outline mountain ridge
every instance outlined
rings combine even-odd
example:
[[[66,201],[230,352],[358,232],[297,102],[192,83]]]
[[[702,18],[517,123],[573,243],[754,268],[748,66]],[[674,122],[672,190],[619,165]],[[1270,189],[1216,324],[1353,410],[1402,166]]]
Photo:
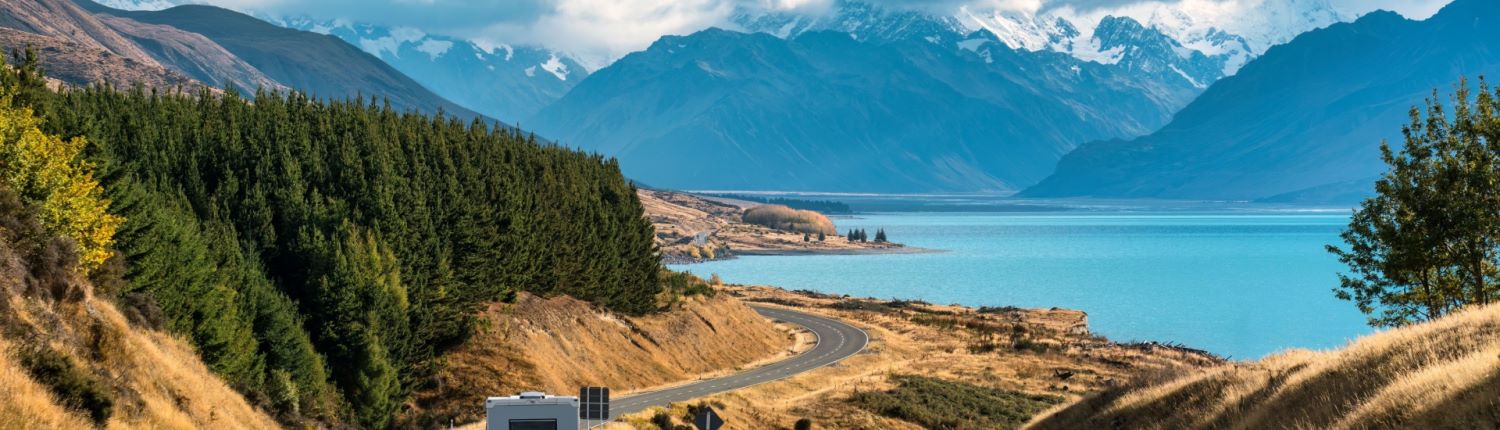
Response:
[[[1372,178],[1385,170],[1376,147],[1383,138],[1399,145],[1401,126],[1409,121],[1406,113],[1436,89],[1451,88],[1456,79],[1500,71],[1500,56],[1484,44],[1500,42],[1500,33],[1481,25],[1500,21],[1500,9],[1459,0],[1425,21],[1412,21],[1392,12],[1373,12],[1352,23],[1344,23],[1301,35],[1291,43],[1273,48],[1232,77],[1220,81],[1176,115],[1172,122],[1157,132],[1133,141],[1095,142],[1081,147],[1058,163],[1057,173],[1022,194],[1031,197],[1151,197],[1155,198],[1260,200]]]
[[[1177,105],[1184,104],[1198,91],[1185,81],[1133,80],[1112,66],[1083,62],[1061,53],[1015,51],[980,32],[964,36],[861,41],[839,31],[813,31],[785,40],[766,33],[744,33],[714,28],[685,36],[669,36],[602,69],[526,123],[564,143],[618,158],[631,177],[657,186],[733,189],[793,189],[827,191],[1013,191],[1047,175],[1050,163],[1072,148],[1073,143],[1095,137],[1141,135],[1166,122]]]
[[[464,119],[483,118],[479,113],[442,98],[382,61],[334,37],[279,27],[256,18],[219,7],[198,5],[182,5],[159,11],[127,11],[106,7],[87,0],[77,0],[82,7],[95,13],[124,18],[148,24],[163,25],[202,35],[216,43],[279,83],[317,97],[348,98],[359,96],[387,98],[397,107],[415,109],[430,113],[440,111]]]

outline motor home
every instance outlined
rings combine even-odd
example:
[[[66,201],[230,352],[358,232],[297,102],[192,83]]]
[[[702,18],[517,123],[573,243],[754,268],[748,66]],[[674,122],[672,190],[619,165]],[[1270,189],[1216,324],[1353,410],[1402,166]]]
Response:
[[[578,428],[579,420],[579,398],[572,396],[553,396],[538,392],[524,392],[517,396],[488,398],[485,405],[487,420],[486,430],[573,430]]]

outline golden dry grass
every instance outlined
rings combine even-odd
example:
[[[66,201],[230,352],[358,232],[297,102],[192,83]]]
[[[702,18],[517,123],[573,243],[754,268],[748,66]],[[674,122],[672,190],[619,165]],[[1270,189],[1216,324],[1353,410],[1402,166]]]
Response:
[[[43,429],[88,428],[94,424],[81,415],[62,407],[47,388],[35,382],[13,359],[13,347],[8,339],[0,337],[0,380],[0,428],[11,429]]]
[[[793,342],[788,332],[773,325],[739,301],[724,295],[711,298],[699,296],[685,298],[680,307],[664,313],[637,317],[625,317],[601,311],[584,302],[567,297],[545,298],[522,294],[515,304],[492,304],[484,316],[489,328],[446,357],[448,364],[440,376],[440,389],[418,393],[416,403],[436,416],[454,418],[459,424],[481,420],[483,398],[534,390],[555,394],[576,395],[579,386],[610,386],[617,397],[638,390],[732,372],[778,356],[786,355]]]
[[[769,227],[775,229],[800,233],[838,235],[837,230],[832,221],[822,214],[813,211],[793,209],[782,205],[761,205],[745,210],[743,220],[748,223]]]
[[[84,413],[61,406],[48,389],[32,378],[19,364],[18,355],[21,345],[42,346],[65,355],[78,369],[101,380],[115,405],[105,427],[112,429],[273,429],[279,426],[269,416],[255,408],[208,369],[188,343],[163,333],[131,326],[113,304],[91,295],[91,286],[76,275],[68,280],[70,293],[60,300],[40,296],[34,279],[24,275],[27,270],[6,245],[0,244],[0,311],[4,311],[0,333],[0,428],[92,428]]]
[[[1010,390],[1058,395],[1070,398],[1105,389],[1118,381],[1181,367],[1195,368],[1217,363],[1217,359],[1169,348],[1118,345],[1087,334],[1085,314],[1076,311],[1019,309],[983,314],[965,307],[921,304],[902,304],[899,311],[884,307],[848,307],[851,302],[888,305],[892,302],[797,293],[766,287],[729,286],[724,290],[745,300],[787,306],[798,310],[838,317],[867,331],[872,341],[863,352],[839,363],[778,381],[699,399],[711,403],[736,429],[791,428],[799,418],[811,418],[819,429],[920,429],[916,424],[877,415],[851,404],[848,399],[857,391],[891,389],[891,374],[922,375]],[[1000,350],[980,353],[969,349],[977,334],[963,325],[973,323],[1031,327],[1042,342],[1056,346],[1047,352]],[[677,404],[625,417],[625,423],[611,428],[656,429],[649,421],[660,410],[681,417],[688,405]],[[957,317],[956,326],[942,326],[925,317],[932,315]],[[1055,371],[1074,372],[1067,380],[1060,379]]]
[[[1251,363],[1238,363],[1137,384],[1069,405],[1034,423],[1035,428],[1073,428],[1117,425],[1126,428],[1234,428],[1253,429],[1304,428],[1354,429],[1371,428],[1495,428],[1500,425],[1500,305],[1474,309],[1421,325],[1386,331],[1358,339],[1341,350],[1319,352],[1296,350],[1285,352]]]

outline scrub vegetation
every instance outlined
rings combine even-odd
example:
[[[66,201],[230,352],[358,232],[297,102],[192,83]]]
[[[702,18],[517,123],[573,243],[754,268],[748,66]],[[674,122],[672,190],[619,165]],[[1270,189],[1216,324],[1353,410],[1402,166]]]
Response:
[[[800,233],[815,234],[836,235],[837,231],[832,221],[825,216],[816,212],[805,210],[799,210],[780,205],[761,205],[746,210],[742,218],[745,222],[775,229]]]

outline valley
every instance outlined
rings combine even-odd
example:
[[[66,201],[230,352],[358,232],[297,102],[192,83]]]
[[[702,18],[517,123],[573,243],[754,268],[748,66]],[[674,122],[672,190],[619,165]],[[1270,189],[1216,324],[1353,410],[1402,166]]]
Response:
[[[569,397],[588,385],[614,391],[607,429],[681,430],[711,409],[730,429],[1481,428],[1499,426],[1500,318],[1500,91],[1484,77],[1500,69],[1500,5],[1486,0],[1264,0],[945,2],[701,0],[692,2],[468,1],[0,0],[0,409],[0,428],[331,429],[549,428],[576,416],[562,396],[563,416],[503,418],[494,397],[533,391]],[[530,394],[516,406],[540,411]]]

